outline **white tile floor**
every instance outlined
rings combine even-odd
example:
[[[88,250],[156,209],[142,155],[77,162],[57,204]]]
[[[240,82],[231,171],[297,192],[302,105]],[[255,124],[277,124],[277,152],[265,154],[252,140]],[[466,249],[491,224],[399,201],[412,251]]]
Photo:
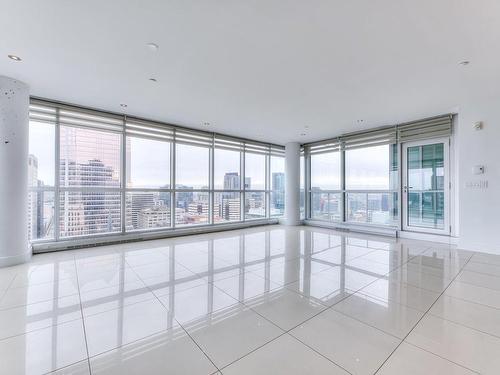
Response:
[[[0,374],[178,374],[444,374],[500,374],[500,256],[475,253],[436,243],[349,234],[311,227],[268,226],[242,230],[38,255],[28,264],[0,269]]]

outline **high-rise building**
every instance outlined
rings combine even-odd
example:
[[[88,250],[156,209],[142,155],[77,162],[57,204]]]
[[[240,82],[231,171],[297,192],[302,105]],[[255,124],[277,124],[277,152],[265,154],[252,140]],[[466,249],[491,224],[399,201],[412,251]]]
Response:
[[[271,205],[272,209],[279,212],[283,211],[285,206],[285,198],[284,194],[285,186],[285,174],[281,172],[277,172],[272,174],[272,189],[273,191]]]
[[[209,213],[209,205],[208,201],[206,202],[200,201],[196,201],[188,204],[187,215],[184,216],[184,223],[194,224],[201,223],[208,223]]]
[[[143,210],[153,207],[155,204],[155,193],[150,193],[127,194],[126,203],[127,214],[126,217],[126,229],[138,229],[142,228],[139,222],[139,216]]]
[[[219,212],[222,214],[220,215],[224,220],[229,221],[236,221],[240,220],[240,213],[241,209],[240,204],[240,200],[238,199],[229,199],[225,198],[223,199],[222,200],[222,204],[220,205]]]
[[[60,207],[61,211],[61,236],[74,235],[83,235],[91,233],[108,232],[120,230],[121,212],[121,199],[119,194],[100,191],[90,191],[66,191],[61,197]],[[97,187],[119,186],[119,182],[116,178],[114,169],[97,159],[93,159],[80,163],[67,159],[60,160],[60,179],[62,187],[80,186]]]
[[[238,173],[239,172],[229,172],[231,173],[226,173],[224,176],[224,190],[239,190],[240,188],[240,177]]]
[[[276,191],[284,191],[285,189],[285,174],[282,172],[274,172],[276,173],[272,173],[272,185],[271,190]]]
[[[170,216],[171,212],[169,207],[165,205],[164,206],[160,200],[160,203],[152,207],[145,208],[139,211],[137,215],[137,229],[147,229],[170,226]]]

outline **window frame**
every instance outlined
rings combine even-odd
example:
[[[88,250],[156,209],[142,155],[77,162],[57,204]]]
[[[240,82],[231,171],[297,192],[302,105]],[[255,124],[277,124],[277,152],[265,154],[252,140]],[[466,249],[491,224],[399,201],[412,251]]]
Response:
[[[243,223],[251,221],[266,221],[282,217],[270,215],[270,155],[284,156],[284,147],[276,145],[243,139],[156,122],[135,118],[129,118],[125,115],[106,112],[41,99],[31,98],[30,105],[30,121],[39,121],[39,119],[54,126],[54,186],[43,187],[43,191],[49,191],[54,194],[53,237],[41,239],[33,239],[31,243],[53,243],[92,238],[116,237],[118,235],[139,236],[143,233],[175,232],[176,228],[204,227]],[[120,180],[118,186],[89,187],[85,186],[60,186],[61,126],[73,126],[120,134],[120,163]],[[66,192],[115,193],[120,195],[120,230],[109,232],[61,237],[61,198]],[[127,187],[127,141],[129,137],[162,140],[170,144],[170,184],[169,188],[153,187]],[[170,193],[170,225],[157,228],[127,228],[127,195],[135,193],[149,193]],[[176,148],[178,144],[206,147],[208,151],[208,189],[184,189],[176,187]],[[240,188],[234,190],[214,189],[214,152],[219,147],[239,152],[240,173]],[[208,214],[207,221],[199,224],[184,224],[176,223],[176,201],[179,194],[184,192],[208,194]],[[214,221],[214,202],[215,194],[224,192],[240,194],[240,220]],[[247,152],[264,155],[265,165],[265,184],[263,189],[246,189],[244,185],[245,177],[245,156]],[[258,218],[245,218],[245,195],[252,192],[263,193],[265,198],[263,203],[266,215]],[[74,120],[67,113],[76,113],[76,121],[82,121],[76,125],[70,122]],[[100,121],[102,115],[102,124],[91,123],[88,127],[85,120]],[[41,187],[30,187],[29,191],[39,191]],[[126,128],[131,120],[130,129]],[[62,117],[68,122],[61,122]]]
[[[394,178],[396,183],[388,189],[346,189],[346,182],[347,173],[346,168],[346,156],[347,150],[344,143],[340,141],[340,147],[331,152],[339,152],[340,158],[340,169],[339,173],[340,185],[340,189],[336,190],[326,189],[313,189],[312,184],[311,166],[312,160],[312,155],[310,146],[305,145],[304,150],[305,190],[306,191],[305,214],[306,220],[318,221],[334,223],[341,225],[350,225],[392,228],[400,229],[401,205],[400,179],[401,179],[400,145],[397,141],[388,143],[390,153],[395,152],[390,158],[395,158],[396,164],[392,163],[391,165],[396,167]],[[349,194],[365,194],[367,198],[371,194],[386,194],[393,195],[397,198],[394,206],[393,204],[391,218],[387,224],[354,221],[349,219]],[[328,214],[329,219],[326,219],[314,216],[313,198],[314,194],[340,194],[340,220],[330,220],[330,210]],[[372,145],[365,145],[367,149]]]

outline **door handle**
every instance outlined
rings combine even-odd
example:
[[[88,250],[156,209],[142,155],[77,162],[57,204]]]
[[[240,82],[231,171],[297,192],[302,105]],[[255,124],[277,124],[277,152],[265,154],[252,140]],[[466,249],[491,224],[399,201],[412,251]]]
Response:
[[[405,193],[407,193],[409,189],[410,189],[414,188],[410,186],[404,186],[404,188],[403,188]]]

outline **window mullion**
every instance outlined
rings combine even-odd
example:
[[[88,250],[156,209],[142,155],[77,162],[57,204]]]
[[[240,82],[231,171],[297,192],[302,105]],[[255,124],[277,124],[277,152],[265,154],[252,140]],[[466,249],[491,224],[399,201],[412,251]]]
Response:
[[[55,241],[58,241],[60,237],[60,135],[59,112],[59,108],[56,108],[55,134],[55,160],[54,164],[55,172],[55,178],[54,209],[54,237]]]
[[[209,197],[208,218],[209,224],[214,224],[214,197],[215,199],[214,192],[214,164],[215,142],[215,138],[212,134],[212,144],[209,150],[209,193],[208,191]]]
[[[345,164],[345,148],[343,143],[342,141],[340,148],[340,159],[341,169],[340,174],[341,186],[341,220],[344,224],[347,220],[347,199],[346,186],[345,179],[346,181],[345,175],[346,171]]]
[[[177,174],[176,167],[176,131],[174,128],[173,133],[173,141],[170,148],[170,168],[171,172],[170,177],[170,182],[172,191],[170,195],[170,202],[171,210],[170,208],[171,220],[171,227],[175,229],[176,222],[175,224],[176,212],[176,172]]]
[[[121,188],[120,196],[121,200],[121,231],[124,235],[126,231],[126,182],[128,177],[126,174],[126,141],[127,143],[125,128],[126,121],[127,117],[124,115],[123,122],[123,129],[121,139],[121,170],[120,177],[121,175],[121,180],[120,184]]]

